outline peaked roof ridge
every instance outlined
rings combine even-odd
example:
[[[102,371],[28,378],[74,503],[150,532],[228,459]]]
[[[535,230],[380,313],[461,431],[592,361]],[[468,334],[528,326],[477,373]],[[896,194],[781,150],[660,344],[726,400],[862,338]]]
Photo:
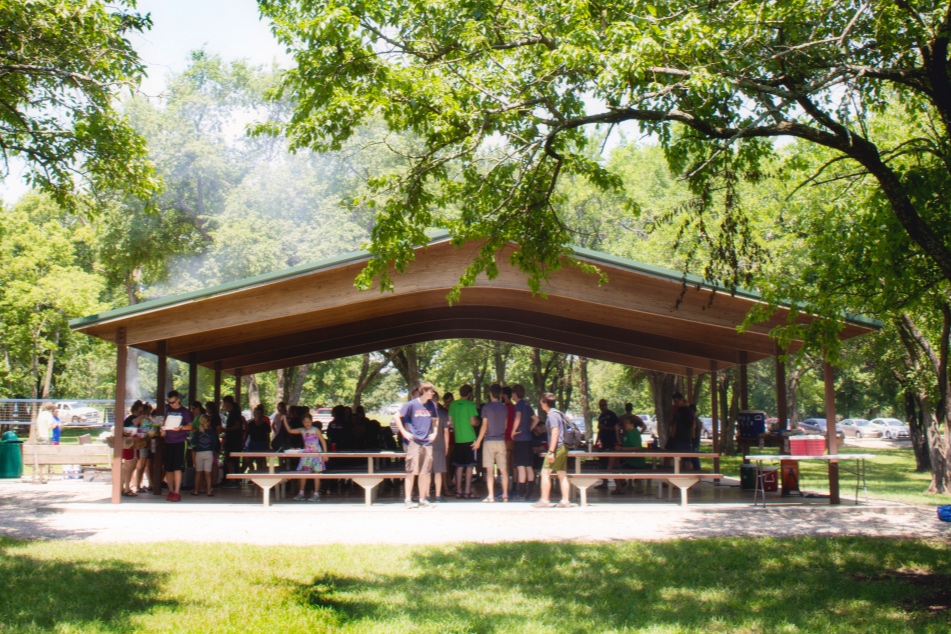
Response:
[[[71,320],[68,325],[75,329],[114,319],[145,313],[177,305],[229,294],[280,281],[369,260],[371,255],[367,249],[359,249],[319,260],[175,295],[162,297]],[[690,285],[699,288],[716,292],[720,292],[758,302],[765,301],[758,292],[742,288],[731,289],[722,285],[709,282],[697,275],[681,273],[673,270],[581,247],[571,247],[572,254],[581,260],[637,272],[661,279]],[[445,242],[452,238],[447,230],[431,230],[426,232],[429,240],[422,248]],[[880,321],[846,313],[843,318],[847,321],[868,327],[881,328]]]

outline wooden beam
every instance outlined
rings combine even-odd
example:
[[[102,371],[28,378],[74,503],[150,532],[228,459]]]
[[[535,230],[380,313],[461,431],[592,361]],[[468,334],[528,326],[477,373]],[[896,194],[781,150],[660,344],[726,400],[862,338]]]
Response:
[[[562,337],[580,334],[623,345],[641,351],[641,355],[652,359],[658,352],[685,355],[689,358],[703,360],[700,368],[706,372],[706,360],[713,358],[729,366],[736,360],[735,348],[685,340],[679,337],[663,336],[629,327],[618,327],[524,309],[501,309],[491,306],[441,306],[424,309],[417,309],[360,320],[354,319],[352,313],[344,322],[302,331],[288,331],[278,335],[239,343],[231,341],[221,346],[209,347],[207,339],[179,339],[173,349],[180,356],[197,350],[199,364],[261,353],[267,353],[372,333],[376,336],[410,324],[429,324],[426,328],[462,327],[476,320],[481,324],[490,320],[500,328],[508,324],[537,327]],[[203,348],[187,349],[188,343]],[[771,349],[762,358],[771,354]]]
[[[777,416],[779,423],[779,429],[788,429],[788,402],[786,384],[786,367],[785,362],[782,358],[783,351],[777,343],[775,349],[775,370],[776,384],[777,406]]]
[[[714,464],[713,468],[715,473],[720,473],[719,458],[720,447],[718,409],[718,387],[717,383],[718,365],[716,361],[710,361],[710,391],[711,395],[713,450],[715,456],[713,460]]]
[[[685,368],[686,380],[686,396],[687,402],[693,404],[694,402],[693,369],[689,367]]]
[[[837,454],[836,421],[836,414],[834,384],[834,374],[832,365],[826,360],[824,355],[823,369],[824,373],[825,414],[826,420],[827,454]],[[839,467],[838,462],[829,460],[828,465],[828,473],[830,497],[830,504],[835,505],[840,503],[839,476]]]
[[[455,338],[487,339],[551,350],[567,354],[574,354],[616,363],[633,365],[672,374],[679,374],[683,372],[682,366],[657,362],[643,361],[634,364],[629,357],[607,353],[594,354],[588,349],[578,346],[569,346],[563,345],[548,347],[551,342],[524,336],[514,336],[504,333],[479,330],[442,333],[426,333],[398,338],[382,340],[345,348],[341,348],[311,355],[281,359],[273,362],[250,366],[241,366],[245,374],[254,374],[311,363],[376,351],[382,349],[423,342]]]
[[[123,433],[125,414],[126,373],[127,369],[128,350],[125,329],[121,327],[117,329],[116,338],[117,353],[116,358],[116,380],[114,426],[114,444],[112,464],[112,481],[111,504],[120,504],[122,495],[122,467]]]
[[[236,407],[237,407],[239,412],[242,411],[241,403],[242,395],[242,368],[238,368],[234,370],[234,395]]]
[[[749,410],[748,385],[748,353],[745,351],[738,351],[739,376],[740,398],[740,410]]]
[[[198,372],[197,353],[192,352],[189,356],[189,389],[188,396],[189,402],[185,404],[188,406],[192,400],[193,401],[198,400]]]
[[[216,362],[214,365],[214,401],[216,406],[220,407],[222,398],[221,390],[222,384],[222,368],[220,362]]]
[[[502,341],[511,336],[531,338],[541,348],[557,350],[565,346],[588,351],[585,356],[597,358],[600,352],[628,359],[630,364],[642,366],[644,362],[651,362],[705,369],[709,359],[684,354],[661,351],[631,344],[582,331],[566,332],[529,323],[520,323],[486,317],[481,319],[469,318],[444,321],[411,320],[403,324],[380,330],[371,330],[347,336],[329,337],[321,341],[305,344],[298,343],[282,348],[224,358],[220,360],[224,369],[255,366],[283,360],[310,356],[330,351],[357,347],[375,349],[390,347],[389,341],[412,339],[422,337],[446,339],[455,338],[483,338]],[[471,334],[480,332],[486,335]]]
[[[159,341],[157,357],[157,380],[155,412],[159,415],[165,415],[165,407],[168,389],[167,382],[167,363],[168,359],[167,352],[167,340]]]
[[[164,416],[168,389],[167,382],[167,353],[168,343],[165,339],[158,342],[157,355],[158,359],[155,413]],[[149,480],[153,495],[162,496],[162,490],[164,463],[164,438],[155,438],[153,445],[155,450],[151,454]]]

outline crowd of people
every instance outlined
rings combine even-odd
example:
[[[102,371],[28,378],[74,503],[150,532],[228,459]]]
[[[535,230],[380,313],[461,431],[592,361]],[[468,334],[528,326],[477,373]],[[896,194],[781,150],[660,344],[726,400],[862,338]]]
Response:
[[[186,408],[178,391],[169,391],[160,433],[164,437],[163,468],[169,501],[180,501],[186,463],[194,467],[193,495],[214,496],[214,487],[239,487],[238,482],[223,479],[219,473],[240,473],[267,468],[263,458],[238,459],[241,452],[283,452],[297,449],[308,455],[289,459],[286,466],[302,473],[323,472],[328,462],[321,454],[343,451],[405,451],[406,482],[404,503],[407,508],[425,507],[453,495],[459,499],[481,499],[486,503],[524,500],[539,507],[568,506],[567,460],[572,434],[567,416],[555,407],[555,395],[545,392],[538,401],[538,410],[527,400],[523,385],[490,385],[488,403],[475,404],[471,385],[461,385],[457,397],[450,391],[440,397],[432,383],[423,382],[387,425],[367,417],[363,407],[334,406],[330,423],[315,422],[310,407],[280,403],[272,416],[267,416],[263,405],[256,406],[247,420],[231,396],[223,397],[220,408],[216,403],[193,401]],[[599,404],[597,447],[607,450],[637,451],[642,448],[645,425],[627,402],[624,414],[617,416],[603,399]],[[695,448],[698,424],[695,411],[676,393],[667,450],[688,451]],[[154,446],[146,445],[123,450],[122,494],[132,496],[156,483],[143,484]],[[137,428],[155,421],[153,405],[136,400],[124,424],[128,435]],[[644,469],[644,458],[607,458],[602,461],[605,468]],[[308,478],[300,478],[296,500],[320,501],[320,484],[308,495]],[[556,505],[551,500],[553,477],[560,483],[561,500]],[[624,482],[618,480],[613,494],[625,493]],[[482,481],[486,495],[477,495],[473,486]],[[609,488],[606,480],[598,488]]]

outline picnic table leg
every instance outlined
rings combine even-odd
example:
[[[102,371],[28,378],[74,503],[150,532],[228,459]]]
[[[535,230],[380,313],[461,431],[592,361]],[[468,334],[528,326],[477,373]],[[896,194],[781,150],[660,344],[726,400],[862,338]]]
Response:
[[[760,493],[762,494],[764,510],[766,506],[765,485],[763,479],[762,464],[762,460],[757,460],[754,473],[754,507],[757,506],[757,497]]]
[[[570,482],[569,487],[573,484],[579,491],[580,506],[587,506],[587,489],[591,486],[597,483],[600,478],[590,477],[576,477],[573,482]]]
[[[352,479],[365,489],[365,504],[368,506],[372,505],[375,487],[381,483],[383,479],[382,477],[373,477],[369,478],[365,477],[361,477]]]

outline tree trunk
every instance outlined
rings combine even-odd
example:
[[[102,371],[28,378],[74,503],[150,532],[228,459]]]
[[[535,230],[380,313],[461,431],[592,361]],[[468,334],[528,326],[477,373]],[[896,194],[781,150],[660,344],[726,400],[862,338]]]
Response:
[[[910,430],[910,438],[916,460],[916,472],[931,472],[930,452],[926,424],[924,397],[907,388],[904,393],[906,416]]]
[[[125,398],[128,400],[140,399],[139,374],[139,370],[138,366],[139,358],[139,351],[131,346],[127,348],[126,369],[126,383]],[[141,282],[141,269],[135,269],[128,276],[125,283],[125,289],[129,305],[134,305],[140,302]]]
[[[588,357],[579,357],[579,398],[581,410],[581,414],[585,422],[586,435],[591,436],[592,430],[592,420],[590,406],[590,401],[588,377]]]
[[[537,401],[545,391],[545,377],[542,365],[540,351],[538,348],[532,348],[531,352],[532,366],[532,375],[534,394],[534,400]]]
[[[283,368],[276,371],[275,391],[274,396],[275,410],[278,403],[283,402],[287,404],[289,388],[287,381],[289,377],[289,372]]]
[[[242,379],[246,391],[250,409],[253,411],[261,402],[259,385],[254,374],[249,376],[243,376]]]
[[[420,373],[418,356],[416,344],[412,344],[397,349],[396,353],[392,357],[394,365],[400,373],[406,383],[409,394],[420,386]]]
[[[724,405],[723,410],[723,417],[721,421],[720,447],[722,453],[732,455],[736,452],[735,443],[735,431],[739,408],[739,389],[736,381],[733,381],[731,393],[729,401],[729,408],[726,407],[727,401],[725,390],[721,401]]]
[[[901,314],[901,330],[924,354],[934,371],[937,381],[937,400],[934,413],[926,417],[928,442],[930,449],[930,459],[932,470],[932,481],[926,493],[941,494],[951,492],[951,392],[949,392],[948,371],[949,348],[951,336],[951,306],[943,302],[939,306],[942,316],[942,327],[937,351],[920,331],[908,314]]]
[[[301,404],[300,402],[304,384],[310,369],[311,369],[311,364],[306,364],[296,368],[296,373],[286,401],[290,405],[292,404],[297,405]]]
[[[495,377],[500,386],[505,384],[506,368],[506,363],[511,347],[511,346],[497,341],[493,341],[493,357],[495,368]]]
[[[48,398],[50,393],[55,362],[55,355],[60,339],[60,334],[58,329],[54,337],[53,347],[49,351],[47,359],[44,381],[40,397],[42,399]]]
[[[485,379],[488,369],[487,360],[483,359],[480,365],[474,365],[472,370],[473,402],[477,404],[486,402],[485,385]]]
[[[674,391],[674,384],[675,376],[664,372],[648,371],[647,374],[653,398],[657,420],[657,432],[661,448],[665,447],[669,438],[669,431],[672,413],[672,399]]]
[[[391,357],[388,355],[384,355],[384,360],[371,363],[369,353],[363,353],[362,358],[361,369],[355,390],[353,405],[354,409],[360,406],[362,401],[362,394],[374,384],[382,375],[382,370],[391,363]]]

